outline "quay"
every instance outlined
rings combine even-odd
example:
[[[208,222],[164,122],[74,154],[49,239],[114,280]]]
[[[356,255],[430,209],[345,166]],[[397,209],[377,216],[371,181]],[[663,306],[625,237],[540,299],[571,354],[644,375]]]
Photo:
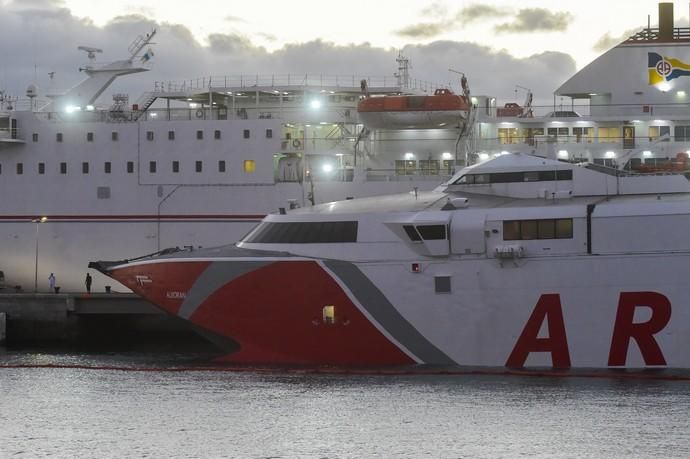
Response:
[[[213,352],[216,348],[194,331],[188,322],[165,313],[135,294],[127,293],[0,293],[0,344],[13,349],[38,348],[84,350],[123,351],[129,350],[138,351]]]

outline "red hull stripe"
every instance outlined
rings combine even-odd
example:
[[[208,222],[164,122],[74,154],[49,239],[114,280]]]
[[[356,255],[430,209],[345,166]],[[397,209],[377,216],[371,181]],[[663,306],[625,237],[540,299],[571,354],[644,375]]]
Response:
[[[342,282],[356,302],[364,308],[367,314],[381,326],[385,332],[417,358],[420,363],[439,365],[455,365],[454,361],[419,332],[413,325],[408,322],[377,287],[363,274],[359,268],[352,263],[340,261],[329,260],[323,262],[326,268]]]
[[[179,221],[258,221],[264,218],[266,214],[162,214],[159,216],[155,214],[136,214],[128,215],[120,214],[118,215],[40,215],[47,217],[49,222],[82,222],[111,221],[156,221],[160,220]],[[29,222],[37,218],[37,215],[0,215],[0,221],[19,222]]]

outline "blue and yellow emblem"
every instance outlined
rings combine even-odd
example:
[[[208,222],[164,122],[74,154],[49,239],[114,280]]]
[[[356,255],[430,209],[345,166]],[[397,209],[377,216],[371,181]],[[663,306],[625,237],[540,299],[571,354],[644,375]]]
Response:
[[[659,54],[650,52],[648,55],[648,65],[649,85],[655,85],[663,82],[667,82],[678,77],[690,75],[690,65],[683,62],[678,59],[662,56]]]

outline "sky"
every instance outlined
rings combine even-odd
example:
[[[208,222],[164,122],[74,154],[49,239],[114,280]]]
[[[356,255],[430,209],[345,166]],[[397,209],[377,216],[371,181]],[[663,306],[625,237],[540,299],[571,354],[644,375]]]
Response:
[[[446,1],[392,0],[333,2],[306,0],[277,1],[195,0],[112,0],[105,2],[90,0],[0,0],[0,88],[21,95],[30,82],[49,92],[67,89],[83,78],[76,69],[85,64],[85,55],[75,49],[81,44],[104,49],[97,59],[105,62],[123,57],[130,42],[139,34],[158,29],[152,71],[120,79],[106,95],[120,91],[140,93],[151,88],[153,81],[175,81],[212,75],[311,73],[350,75],[390,76],[396,71],[395,57],[400,50],[410,59],[412,77],[445,84],[458,82],[450,68],[466,73],[474,94],[497,96],[500,102],[521,101],[525,95],[518,86],[532,88],[536,100],[550,100],[554,91],[576,71],[626,37],[646,26],[649,15],[653,26],[657,23],[658,2],[646,0],[523,0],[519,2],[498,0],[460,0]],[[688,26],[688,3],[674,1],[676,26]],[[52,82],[47,73],[55,72]]]

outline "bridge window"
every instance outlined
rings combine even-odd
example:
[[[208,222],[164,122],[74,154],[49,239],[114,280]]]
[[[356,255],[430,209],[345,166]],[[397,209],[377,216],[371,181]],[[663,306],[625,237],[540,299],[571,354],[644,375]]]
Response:
[[[263,222],[258,226],[243,239],[243,242],[252,243],[331,243],[356,242],[358,223],[357,221],[329,221],[325,222]]]
[[[410,239],[410,240],[415,241],[421,241],[421,237],[413,225],[403,225],[403,228],[406,233]]]
[[[564,169],[562,170],[532,171],[516,172],[506,172],[487,174],[473,174],[463,175],[452,184],[478,184],[501,183],[513,183],[543,181],[551,181],[572,180],[572,169]]]
[[[548,239],[573,239],[572,219],[541,219],[539,220],[516,220],[503,222],[503,240],[525,240]]]
[[[416,227],[423,240],[441,240],[446,239],[446,225],[417,225]]]

